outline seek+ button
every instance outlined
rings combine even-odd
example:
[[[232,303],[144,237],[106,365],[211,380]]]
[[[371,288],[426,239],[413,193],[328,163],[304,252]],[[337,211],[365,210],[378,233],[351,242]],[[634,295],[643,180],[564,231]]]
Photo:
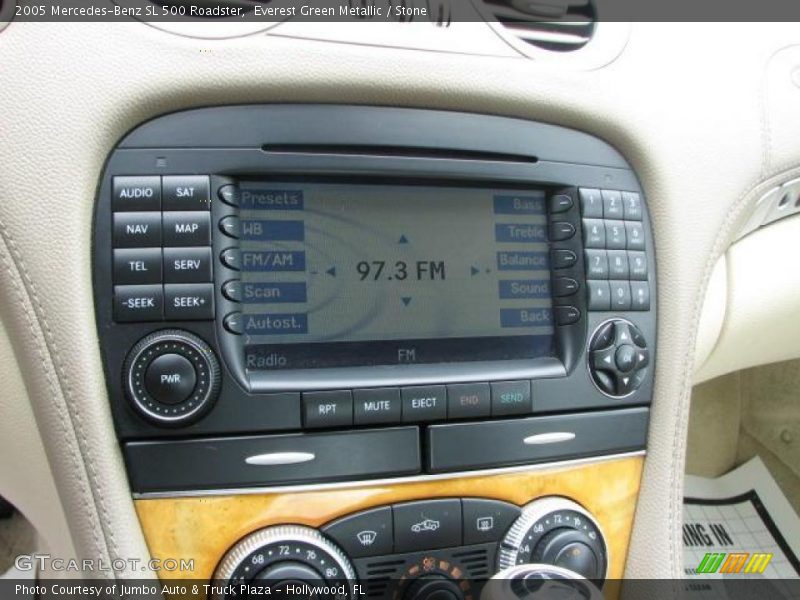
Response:
[[[180,320],[209,320],[214,318],[214,295],[213,284],[168,284],[164,286],[165,298],[165,314],[167,319]]]
[[[145,387],[148,393],[158,402],[171,405],[181,403],[191,396],[196,384],[196,373],[193,365],[188,359],[178,354],[171,353],[159,356],[150,363],[145,372]]]

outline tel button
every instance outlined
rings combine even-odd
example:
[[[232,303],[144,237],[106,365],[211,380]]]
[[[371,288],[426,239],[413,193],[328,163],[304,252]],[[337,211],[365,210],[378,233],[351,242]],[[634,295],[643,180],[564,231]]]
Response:
[[[353,425],[353,399],[351,391],[347,390],[340,391],[310,392],[303,394],[303,409],[305,426],[311,428],[320,428],[346,426]]]
[[[196,372],[191,362],[186,358],[178,354],[170,353],[158,357],[150,363],[145,374],[145,387],[148,393],[157,401],[164,404],[178,404],[186,400],[193,393],[196,383]]]
[[[462,545],[462,533],[461,528],[462,522],[461,503],[459,499],[417,501],[392,506],[394,520],[395,552],[406,552],[458,546]]]
[[[162,252],[160,248],[144,248],[140,249],[118,249],[113,251],[114,279],[115,284],[136,284],[159,283],[162,279]]]
[[[453,419],[472,418],[489,416],[491,411],[490,394],[490,389],[488,383],[476,383],[474,384],[456,384],[448,385],[447,389],[448,405],[448,418]]]
[[[444,385],[438,386],[422,386],[402,388],[402,422],[415,422],[441,420],[447,419],[446,390]]]
[[[467,545],[498,541],[521,513],[520,508],[512,504],[493,500],[466,498],[462,500],[463,520],[463,543]]]
[[[321,528],[324,533],[338,543],[349,556],[357,558],[367,556],[377,556],[391,554],[393,549],[392,507],[381,507],[345,517]]]

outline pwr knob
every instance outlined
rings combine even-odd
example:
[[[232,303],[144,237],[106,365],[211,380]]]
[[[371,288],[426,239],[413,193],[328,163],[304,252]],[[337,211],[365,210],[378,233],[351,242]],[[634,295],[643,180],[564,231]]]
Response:
[[[124,367],[124,377],[127,396],[136,412],[149,421],[162,426],[180,426],[196,421],[211,408],[217,397],[220,385],[220,370],[218,360],[209,346],[196,335],[180,330],[164,330],[148,335],[137,343],[127,357]]]

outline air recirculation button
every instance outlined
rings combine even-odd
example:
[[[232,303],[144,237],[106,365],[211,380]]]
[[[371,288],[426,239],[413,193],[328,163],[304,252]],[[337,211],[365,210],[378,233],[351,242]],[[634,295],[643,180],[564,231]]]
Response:
[[[197,336],[181,330],[165,330],[148,335],[135,345],[125,362],[124,373],[127,396],[136,411],[151,422],[166,426],[184,425],[201,417],[213,404],[219,392],[220,380],[219,364],[211,348]]]

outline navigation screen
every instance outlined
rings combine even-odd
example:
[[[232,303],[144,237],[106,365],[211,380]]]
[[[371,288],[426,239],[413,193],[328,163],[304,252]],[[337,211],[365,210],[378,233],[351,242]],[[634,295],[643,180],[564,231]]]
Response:
[[[243,322],[248,370],[313,368],[535,358],[554,354],[545,200],[544,191],[348,184],[259,182],[242,184],[240,201]]]

